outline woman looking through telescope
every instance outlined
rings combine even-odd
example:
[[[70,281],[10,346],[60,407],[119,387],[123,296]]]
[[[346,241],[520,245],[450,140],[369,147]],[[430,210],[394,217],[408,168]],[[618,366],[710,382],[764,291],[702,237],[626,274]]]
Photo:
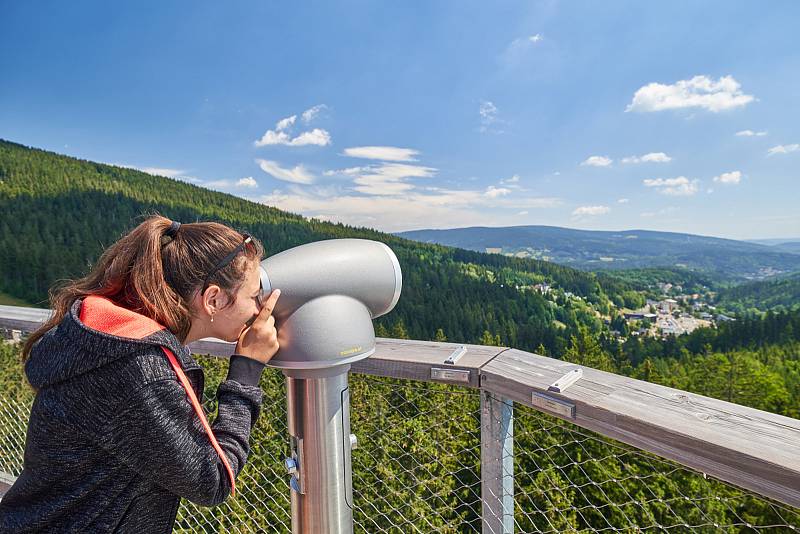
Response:
[[[262,304],[259,270],[263,249],[257,239],[215,222],[183,224],[153,215],[108,248],[88,275],[51,291],[52,318],[29,337],[23,348],[26,377],[37,393],[29,418],[23,472],[0,502],[0,532],[78,531],[83,532],[171,532],[181,497],[206,507],[218,504],[235,492],[235,480],[248,458],[250,433],[261,408],[262,394],[258,384],[263,368],[279,348],[272,313],[280,291],[275,289]],[[203,398],[204,373],[185,345],[209,336],[237,343],[226,377],[217,390],[218,416],[210,425],[198,400]]]

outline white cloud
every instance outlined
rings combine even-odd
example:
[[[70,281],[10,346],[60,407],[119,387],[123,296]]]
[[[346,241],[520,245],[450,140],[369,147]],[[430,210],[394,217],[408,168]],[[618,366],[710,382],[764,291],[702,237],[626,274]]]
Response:
[[[485,191],[473,190],[453,190],[439,189],[433,194],[410,190],[401,195],[362,196],[346,193],[331,196],[314,194],[299,188],[289,192],[277,191],[261,198],[263,202],[285,210],[331,221],[360,226],[366,226],[392,232],[402,230],[428,228],[448,228],[475,225],[498,226],[518,224],[519,210],[547,209],[562,205],[558,198],[490,198],[485,195]]]
[[[740,183],[742,175],[741,171],[733,171],[731,172],[727,172],[714,177],[712,181],[717,182],[724,184],[736,184]]]
[[[291,141],[290,135],[282,131],[267,130],[262,138],[254,142],[255,147],[261,147],[271,145],[288,145]]]
[[[621,198],[617,200],[617,204],[618,203],[622,204],[629,203],[629,199],[627,198]]]
[[[301,114],[303,122],[308,123],[312,121],[322,110],[328,107],[324,104],[319,104],[308,109]]]
[[[351,169],[342,169],[338,170],[326,170],[322,172],[323,176],[331,176],[344,175],[348,173],[346,172],[351,170]],[[352,169],[359,169],[358,167],[357,167],[353,168]]]
[[[540,45],[544,39],[543,35],[538,33],[524,37],[521,37],[514,39],[500,56],[503,61],[510,64],[516,63],[520,60],[525,57],[526,52],[533,48]]]
[[[397,195],[412,190],[415,186],[406,181],[411,178],[428,178],[434,176],[437,170],[435,168],[399,163],[387,163],[379,165],[363,167],[353,181],[358,186],[353,189],[359,192],[370,195]]]
[[[232,185],[231,181],[223,179],[217,180],[210,181],[203,183],[203,187],[214,189],[226,189],[231,187]]]
[[[777,154],[785,154],[800,151],[800,144],[791,144],[787,145],[780,145],[773,147],[768,150],[768,155],[771,156]]]
[[[734,135],[744,137],[763,136],[767,136],[767,131],[761,131],[757,132],[752,130],[746,129],[748,130],[743,130],[738,132]]]
[[[607,157],[603,156],[591,156],[581,163],[582,166],[606,167],[612,164],[613,160]]]
[[[365,194],[378,195],[397,195],[415,188],[414,184],[406,183],[409,178],[430,178],[436,174],[437,169],[430,167],[400,163],[383,162],[379,164],[325,171],[324,176],[346,176],[351,177],[356,185],[355,190]]]
[[[292,115],[278,121],[275,126],[275,130],[267,130],[262,137],[254,142],[254,146],[259,147],[275,145],[294,146],[304,146],[308,145],[325,146],[331,144],[331,136],[326,130],[318,128],[301,133],[295,137],[292,137],[289,132],[296,122],[297,115]],[[305,122],[312,119],[319,111],[313,111],[320,106],[316,106],[303,112],[303,118]],[[308,120],[306,120],[306,114],[310,114]]]
[[[495,198],[507,195],[511,193],[511,189],[505,188],[497,188],[493,186],[489,186],[485,192],[484,195],[491,198]]]
[[[503,123],[498,117],[498,109],[492,101],[481,101],[479,108],[480,121],[481,123],[479,130],[483,133],[489,132],[490,133],[503,133],[502,130],[495,129],[495,125]]]
[[[285,130],[291,127],[295,123],[296,119],[296,114],[291,116],[280,120],[276,123],[276,130],[281,131]]]
[[[364,167],[353,167],[349,168],[335,170],[328,170],[323,172],[323,175],[327,176],[346,175],[355,175],[360,173]]]
[[[516,214],[520,216],[524,215],[527,215],[529,212],[526,210],[524,210],[519,212]]]
[[[347,156],[359,158],[389,161],[416,161],[415,156],[419,155],[419,151],[412,149],[387,146],[363,146],[357,147],[346,148],[343,153]]]
[[[490,101],[482,101],[479,107],[479,113],[482,119],[493,121],[497,114],[498,108]]]
[[[520,179],[519,175],[515,174],[509,178],[501,180],[500,184],[504,185],[511,184],[515,184],[519,183]]]
[[[314,129],[300,134],[288,143],[291,146],[315,145],[318,146],[328,146],[331,142],[331,138],[329,133],[323,129],[316,128]]]
[[[649,153],[642,156],[641,159],[642,162],[669,162],[672,158],[662,152],[656,153]]]
[[[290,182],[302,184],[310,184],[314,182],[314,176],[307,171],[303,165],[298,165],[291,169],[286,169],[281,167],[275,162],[261,159],[257,159],[256,162],[264,172],[272,176],[277,179]]]
[[[326,146],[331,143],[331,138],[329,133],[323,129],[316,128],[312,130],[302,133],[292,139],[286,132],[268,130],[261,139],[255,142],[255,146],[260,147],[271,145],[302,146],[307,145]]]
[[[400,181],[384,179],[376,176],[357,177],[354,181],[357,186],[355,190],[366,195],[390,196],[399,195],[414,189],[415,185]]]
[[[596,216],[605,214],[609,212],[610,208],[607,206],[582,206],[575,209],[572,213],[573,216]]]
[[[246,177],[238,180],[235,187],[242,187],[257,188],[258,184],[253,177]]]
[[[132,169],[147,173],[156,176],[166,177],[185,182],[195,184],[202,184],[205,182],[199,178],[185,174],[186,170],[154,167],[141,167],[120,163],[109,163],[107,164],[123,168]]]
[[[125,165],[121,165],[121,166],[130,168],[134,168],[141,171],[152,175],[161,176],[172,178],[176,178],[183,175],[186,171],[178,169],[163,168],[151,167],[145,167],[141,168],[137,167],[132,167]]]
[[[669,162],[673,159],[666,154],[662,152],[655,152],[637,156],[633,156],[622,158],[621,162],[625,164],[636,163],[645,163],[649,162],[656,163],[664,163]]]
[[[744,106],[756,99],[752,95],[742,94],[740,84],[731,76],[724,76],[715,81],[707,76],[702,75],[686,80],[681,80],[671,85],[656,83],[647,84],[636,91],[631,102],[625,112],[652,112],[672,109],[695,108],[701,108],[713,112],[717,112]]]
[[[383,163],[377,166],[368,166],[365,170],[367,175],[381,176],[387,179],[396,180],[408,178],[426,178],[433,177],[438,170],[434,168],[418,165],[412,165],[401,163]]]
[[[666,179],[661,178],[653,179],[647,179],[643,180],[643,184],[647,187],[652,187],[657,188],[658,192],[665,195],[674,196],[691,196],[698,192],[698,180],[690,180],[684,176]]]
[[[679,211],[679,208],[671,206],[669,206],[654,212],[644,212],[640,213],[640,217],[653,217],[667,215]]]
[[[368,174],[379,175],[391,179],[398,179],[412,177],[431,177],[435,175],[437,169],[430,167],[400,163],[385,163],[378,166],[370,166],[362,168],[362,171]]]
[[[404,229],[431,227],[450,227],[468,224],[507,225],[518,223],[518,212],[551,208],[562,204],[559,198],[529,196],[518,186],[519,176],[514,175],[498,184],[488,186],[484,189],[455,190],[432,184],[427,179],[436,176],[438,170],[432,167],[400,161],[383,161],[363,165],[324,171],[323,176],[335,178],[324,186],[301,187],[291,184],[286,186],[287,191],[276,190],[270,195],[262,197],[263,201],[283,209],[320,219],[393,231]],[[353,147],[345,151],[346,155],[368,158],[391,158],[414,161],[417,150],[389,147]],[[257,160],[262,168],[281,177],[290,171],[278,168],[274,162]],[[454,182],[465,183],[468,178]]]

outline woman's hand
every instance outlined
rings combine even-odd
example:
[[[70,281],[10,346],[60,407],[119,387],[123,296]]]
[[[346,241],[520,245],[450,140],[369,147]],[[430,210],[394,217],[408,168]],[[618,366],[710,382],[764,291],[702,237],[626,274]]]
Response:
[[[280,289],[275,289],[270,294],[257,317],[249,327],[243,331],[238,340],[235,353],[254,359],[265,364],[277,353],[279,346],[277,339],[277,332],[274,325],[274,319],[272,312],[280,294]]]

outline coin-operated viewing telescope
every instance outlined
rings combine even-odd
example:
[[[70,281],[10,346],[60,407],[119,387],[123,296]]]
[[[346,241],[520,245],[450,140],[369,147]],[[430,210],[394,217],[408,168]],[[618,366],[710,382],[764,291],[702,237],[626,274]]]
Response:
[[[359,239],[334,239],[298,246],[265,259],[261,264],[262,295],[267,296],[273,288],[281,290],[281,296],[273,310],[280,348],[268,365],[282,369],[287,381],[287,412],[291,455],[285,460],[291,489],[292,524],[294,533],[348,533],[353,531],[351,449],[356,447],[356,437],[350,433],[348,372],[352,363],[370,356],[375,350],[375,336],[372,320],[391,311],[399,300],[402,284],[401,268],[393,251],[383,243]]]

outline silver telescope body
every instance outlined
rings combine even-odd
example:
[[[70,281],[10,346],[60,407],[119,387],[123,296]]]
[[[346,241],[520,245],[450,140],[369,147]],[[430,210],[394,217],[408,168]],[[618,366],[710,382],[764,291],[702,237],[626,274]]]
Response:
[[[273,289],[281,289],[281,296],[273,310],[280,348],[268,365],[282,369],[287,381],[287,411],[290,451],[286,464],[291,495],[293,533],[353,533],[353,513],[351,451],[356,445],[356,438],[350,432],[348,372],[352,363],[370,356],[375,350],[375,337],[372,319],[390,312],[398,301],[402,286],[401,268],[394,252],[382,242],[358,239],[334,239],[301,245],[265,259],[261,264],[262,293],[265,298]]]

